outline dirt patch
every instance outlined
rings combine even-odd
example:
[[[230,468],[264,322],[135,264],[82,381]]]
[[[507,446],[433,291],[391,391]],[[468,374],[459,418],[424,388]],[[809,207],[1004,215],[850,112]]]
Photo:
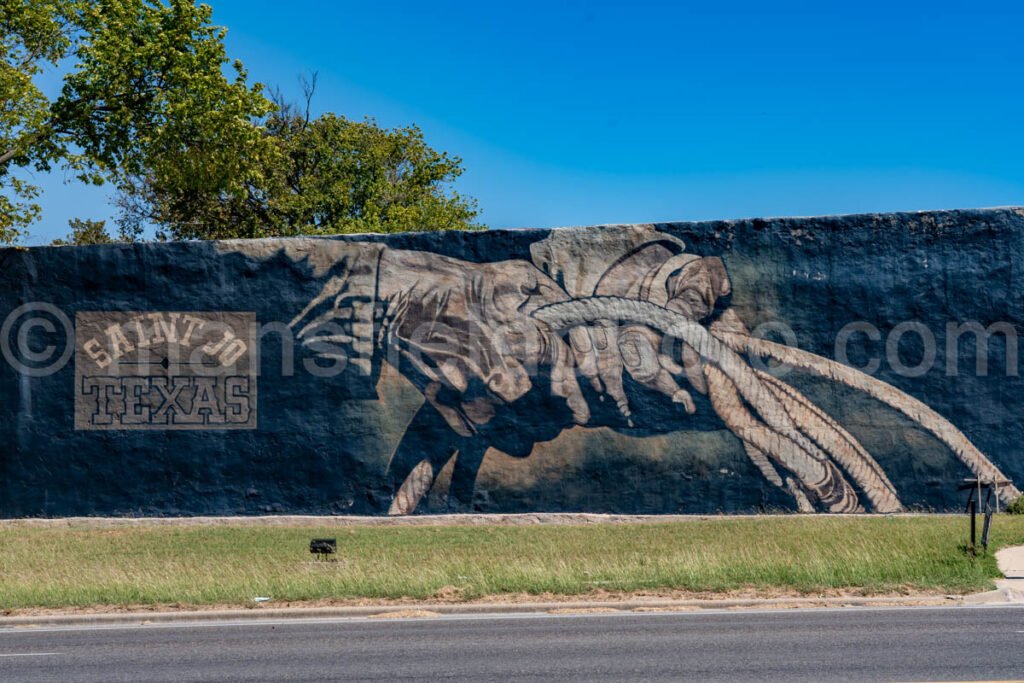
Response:
[[[444,586],[435,593],[431,599],[442,602],[465,602],[464,593],[465,593],[465,589],[452,586]]]

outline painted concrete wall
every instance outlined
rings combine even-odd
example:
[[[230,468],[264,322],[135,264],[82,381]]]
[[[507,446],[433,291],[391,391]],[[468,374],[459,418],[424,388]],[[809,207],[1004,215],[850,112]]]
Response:
[[[0,250],[0,516],[318,513],[329,514],[402,514],[443,511],[746,512],[763,510],[878,511],[957,508],[957,484],[972,473],[1009,482],[1024,479],[1024,436],[1016,336],[1024,324],[1024,209],[622,226],[570,229]],[[1003,483],[1003,500],[1020,495],[1012,483]]]

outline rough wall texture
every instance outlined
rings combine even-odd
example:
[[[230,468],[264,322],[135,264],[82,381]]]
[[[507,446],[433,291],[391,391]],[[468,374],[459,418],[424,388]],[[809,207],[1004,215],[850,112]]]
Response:
[[[597,228],[0,250],[0,516],[314,513],[375,514],[451,511],[744,512],[772,509],[839,511],[955,508],[959,482],[973,473],[1001,481],[1004,501],[1019,494],[1010,481],[1024,480],[1024,438],[1016,335],[1024,322],[1024,210],[996,210],[601,227]]]

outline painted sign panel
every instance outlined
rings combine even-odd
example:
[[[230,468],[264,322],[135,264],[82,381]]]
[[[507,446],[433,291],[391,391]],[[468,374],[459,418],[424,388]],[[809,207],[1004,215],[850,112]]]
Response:
[[[172,429],[255,429],[257,424],[256,391],[255,314],[249,313],[209,312],[113,312],[78,312],[75,321],[76,341],[75,428],[79,430]]]

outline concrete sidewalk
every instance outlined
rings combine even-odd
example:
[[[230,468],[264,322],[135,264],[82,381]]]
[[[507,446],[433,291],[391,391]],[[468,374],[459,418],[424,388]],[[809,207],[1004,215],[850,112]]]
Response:
[[[1003,549],[997,552],[995,556],[1000,570],[1005,576],[1007,581],[1024,581],[1024,546],[1018,546]]]
[[[998,589],[1005,592],[1008,600],[1012,602],[1024,602],[1024,545],[1002,549],[996,553],[996,559],[999,568],[1006,578],[997,582]]]
[[[1024,545],[1001,549],[995,555],[998,566],[1005,578],[996,581],[996,590],[965,596],[964,603],[971,604],[1024,603]]]

